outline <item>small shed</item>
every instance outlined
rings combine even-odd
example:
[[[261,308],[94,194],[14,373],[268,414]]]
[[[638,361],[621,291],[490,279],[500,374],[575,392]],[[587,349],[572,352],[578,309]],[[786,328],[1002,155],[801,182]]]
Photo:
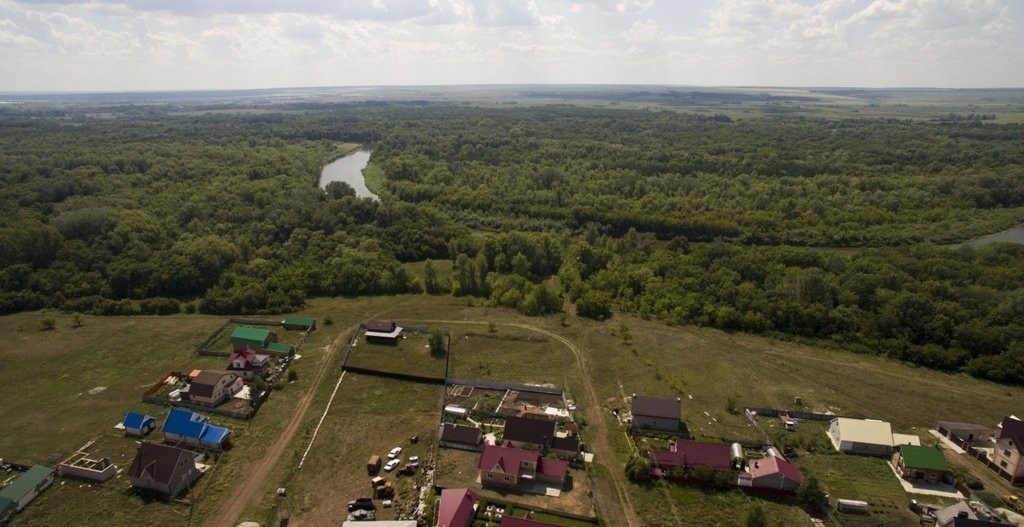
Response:
[[[282,357],[288,357],[294,354],[294,348],[291,344],[282,342],[270,342],[264,349],[264,351],[271,355]]]
[[[282,326],[287,330],[312,331],[316,330],[316,320],[311,318],[288,317],[282,320]]]
[[[393,321],[375,320],[371,320],[364,323],[366,341],[370,343],[396,345],[403,329]]]
[[[156,428],[156,418],[152,416],[147,415],[136,412],[128,412],[125,417],[122,423],[124,427],[125,433],[127,435],[138,437],[143,437]]]
[[[367,466],[367,472],[370,474],[374,474],[380,471],[381,465],[381,459],[379,455],[371,455],[368,461]]]
[[[20,512],[38,495],[52,484],[54,477],[54,470],[40,465],[33,465],[10,484],[0,491],[0,499],[7,498],[13,503],[14,512]]]

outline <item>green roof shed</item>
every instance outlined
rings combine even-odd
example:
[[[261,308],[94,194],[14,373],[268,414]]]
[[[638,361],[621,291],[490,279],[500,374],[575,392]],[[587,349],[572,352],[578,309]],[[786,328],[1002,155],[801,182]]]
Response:
[[[270,340],[271,331],[264,329],[238,326],[234,329],[230,338],[232,343],[238,345],[246,345],[258,348],[264,348]]]
[[[287,317],[282,321],[282,325],[287,329],[292,330],[316,330],[316,323],[315,319],[298,317]]]
[[[265,348],[267,351],[282,355],[289,355],[293,352],[293,348],[291,344],[283,342],[273,342],[268,344]]]

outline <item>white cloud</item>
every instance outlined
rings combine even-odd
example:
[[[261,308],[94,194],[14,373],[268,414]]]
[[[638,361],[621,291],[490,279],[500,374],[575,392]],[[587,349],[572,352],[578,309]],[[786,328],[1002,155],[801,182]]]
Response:
[[[701,84],[868,85],[1024,85],[1024,45],[1018,23],[1024,7],[1003,0],[666,0],[223,0],[0,0],[0,89],[161,89],[269,87],[273,86],[525,82]]]

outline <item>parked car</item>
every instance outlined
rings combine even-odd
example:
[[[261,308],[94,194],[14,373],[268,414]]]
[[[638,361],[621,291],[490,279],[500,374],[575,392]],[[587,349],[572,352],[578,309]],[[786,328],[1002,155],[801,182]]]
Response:
[[[408,459],[408,463],[411,465],[416,466],[419,464],[419,457],[417,456],[410,456]]]
[[[390,460],[385,464],[384,468],[385,472],[390,472],[396,468],[400,464],[401,460],[396,458]]]
[[[351,501],[348,504],[348,512],[353,512],[357,510],[365,510],[369,511],[377,509],[376,508],[371,498],[366,497],[362,497]]]
[[[389,451],[388,456],[387,454],[388,459],[394,459],[398,457],[401,453],[403,448],[399,447],[395,447]]]

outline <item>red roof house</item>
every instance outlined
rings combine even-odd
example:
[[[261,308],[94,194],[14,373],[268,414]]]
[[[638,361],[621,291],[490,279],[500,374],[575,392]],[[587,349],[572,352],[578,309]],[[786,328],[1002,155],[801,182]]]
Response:
[[[468,527],[473,519],[478,498],[474,492],[466,488],[458,488],[456,489],[443,489],[440,498],[437,527]]]
[[[655,468],[665,469],[672,468],[692,469],[699,467],[706,467],[718,471],[728,471],[731,467],[731,458],[729,446],[724,444],[708,443],[680,439],[670,445],[668,451],[651,449],[649,453]]]
[[[560,487],[564,485],[568,467],[568,463],[562,460],[543,458],[537,452],[508,447],[487,445],[483,449],[478,466],[481,473],[481,483],[514,487],[521,484],[538,483],[554,484]]]
[[[244,347],[233,352],[229,358],[229,362],[226,371],[232,371],[241,374],[244,380],[251,381],[256,376],[265,376],[269,368],[270,356],[263,354],[258,354],[252,347]]]
[[[764,458],[751,460],[746,472],[742,472],[739,476],[738,484],[742,487],[751,487],[795,492],[803,480],[803,475],[797,468],[785,460],[774,456],[769,456]]]

